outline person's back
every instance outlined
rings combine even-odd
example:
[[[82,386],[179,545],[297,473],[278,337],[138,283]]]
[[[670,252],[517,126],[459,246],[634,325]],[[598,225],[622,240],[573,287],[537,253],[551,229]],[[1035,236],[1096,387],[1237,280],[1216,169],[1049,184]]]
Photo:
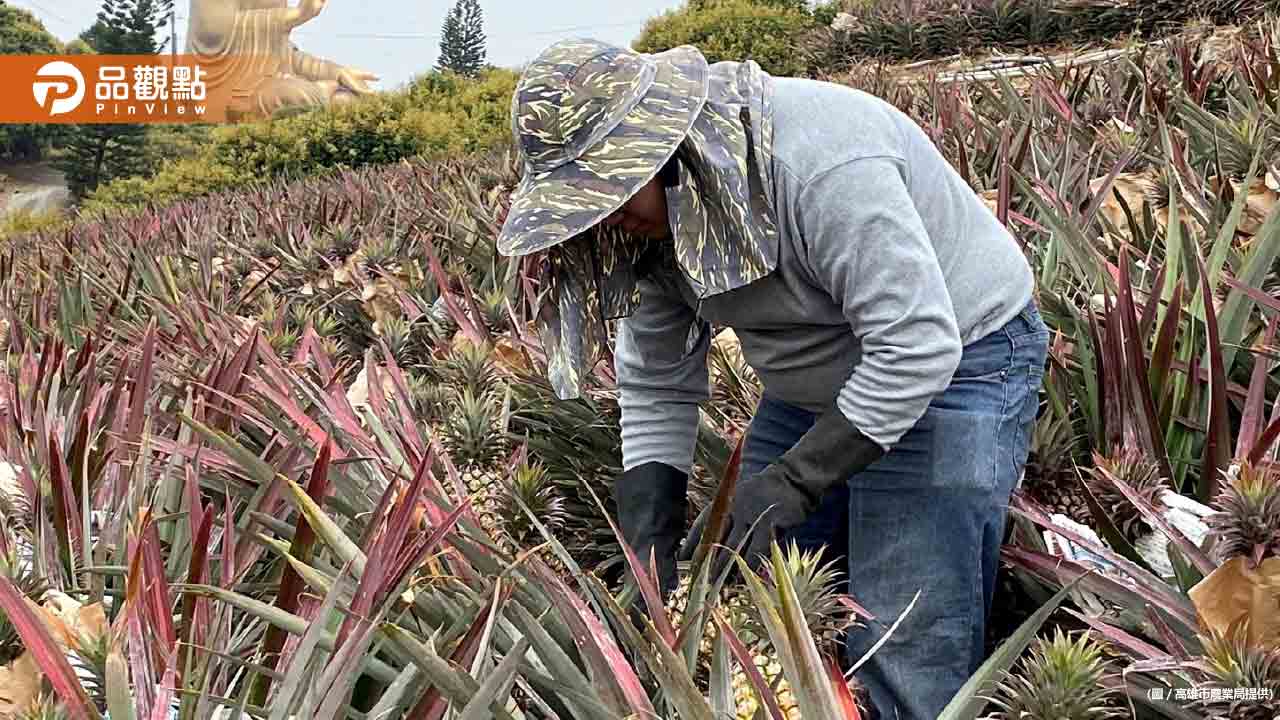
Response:
[[[836,399],[881,445],[890,446],[918,420],[930,398],[946,386],[961,347],[1007,324],[1032,297],[1033,275],[1020,247],[913,120],[882,100],[852,88],[804,79],[773,78],[773,201],[778,221],[780,244],[773,272],[743,287],[699,300],[685,283],[681,295],[702,321],[735,329],[746,360],[758,374],[766,394],[807,410],[820,411]],[[670,437],[683,433],[683,412],[660,419],[649,413],[623,416],[628,462],[664,459],[671,451]],[[669,379],[693,394],[705,379],[675,372]],[[650,443],[631,433],[638,423],[653,428],[658,421],[667,427],[649,430]],[[629,343],[620,343],[619,356],[624,362],[638,362]]]
[[[1001,326],[1023,308],[1033,289],[1033,275],[1016,241],[937,148],[922,128],[912,119],[882,99],[859,90],[822,81],[796,78],[774,78],[774,157],[802,186],[820,174],[852,160],[882,157],[899,161],[908,192],[930,239],[951,294],[962,341],[967,343]],[[874,206],[877,198],[850,195],[848,203]],[[874,244],[876,238],[863,239]]]

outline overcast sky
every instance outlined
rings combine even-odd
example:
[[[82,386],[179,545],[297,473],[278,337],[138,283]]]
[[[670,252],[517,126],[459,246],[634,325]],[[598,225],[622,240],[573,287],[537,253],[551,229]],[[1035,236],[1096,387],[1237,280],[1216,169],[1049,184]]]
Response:
[[[443,20],[454,0],[331,0],[321,15],[294,32],[295,43],[308,53],[380,74],[382,89],[390,89],[433,67],[438,58],[438,37]],[[531,59],[545,46],[565,37],[589,36],[627,46],[638,36],[646,18],[679,6],[680,0],[628,0],[624,4],[599,0],[479,0],[484,14],[489,63],[513,68]],[[5,0],[35,13],[52,33],[65,41],[74,37],[94,22],[101,0]],[[177,0],[178,48],[184,48],[189,0]]]

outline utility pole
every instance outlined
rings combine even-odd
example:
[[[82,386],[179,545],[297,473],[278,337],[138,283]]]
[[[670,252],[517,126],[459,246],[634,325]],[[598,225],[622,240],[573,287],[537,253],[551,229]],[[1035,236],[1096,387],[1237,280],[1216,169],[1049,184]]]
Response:
[[[176,48],[176,12],[171,9],[170,16],[171,34],[171,38],[170,42],[171,46],[171,56],[176,62],[176,57],[177,53]]]

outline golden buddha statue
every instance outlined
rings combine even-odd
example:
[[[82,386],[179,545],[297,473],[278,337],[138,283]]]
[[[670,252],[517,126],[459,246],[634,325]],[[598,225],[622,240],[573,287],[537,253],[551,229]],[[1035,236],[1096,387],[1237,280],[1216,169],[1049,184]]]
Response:
[[[347,102],[360,95],[374,93],[366,82],[378,79],[376,75],[309,55],[296,47],[289,38],[293,30],[318,16],[328,0],[301,0],[296,7],[290,7],[288,0],[191,0],[186,50],[208,74],[203,78],[210,88],[222,88],[229,98],[228,119],[236,120],[270,116],[281,110],[309,109]]]

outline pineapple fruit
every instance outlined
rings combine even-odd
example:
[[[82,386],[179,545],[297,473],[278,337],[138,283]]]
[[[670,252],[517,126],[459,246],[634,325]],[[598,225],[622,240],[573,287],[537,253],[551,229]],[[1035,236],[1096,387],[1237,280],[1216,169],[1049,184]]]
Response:
[[[1053,718],[1061,720],[1095,720],[1124,716],[1119,707],[1112,704],[1113,691],[1100,683],[1110,670],[1102,645],[1086,632],[1072,642],[1060,628],[1056,628],[1052,640],[1039,637],[1027,656],[1023,657],[1017,670],[1009,672],[997,687],[995,696],[988,699],[999,709],[990,716],[994,720],[1021,720],[1025,718]]]
[[[501,491],[501,471],[498,466],[504,445],[498,425],[498,417],[490,391],[467,384],[455,392],[444,427],[445,446],[453,462],[457,465],[483,530],[489,538],[498,539],[502,523],[498,503]]]
[[[833,562],[824,562],[825,551],[801,551],[793,541],[784,547],[785,569],[798,597],[801,610],[821,652],[833,656],[839,652],[840,635],[855,624],[842,604],[842,576]],[[797,699],[784,674],[757,607],[746,588],[731,584],[722,589],[723,596],[719,608],[726,621],[752,654],[754,665],[772,691],[787,720],[799,720],[801,716]],[[731,683],[737,719],[752,720],[761,708],[757,695],[741,666],[734,662]],[[687,611],[692,578],[687,572],[681,578],[669,601],[673,625],[679,628]],[[708,624],[701,642],[700,655],[704,660],[703,673],[708,673],[716,631],[715,624]],[[773,591],[777,584],[769,575],[770,565],[764,565],[758,570],[766,587]],[[866,716],[866,696],[856,685],[851,687]]]
[[[1070,470],[1075,463],[1075,456],[1078,438],[1069,418],[1054,416],[1043,418],[1035,427],[1030,451],[1025,468],[1025,476],[1023,487],[1026,493],[1053,514],[1061,514],[1083,524],[1090,524],[1092,520],[1087,501],[1078,480]]]

